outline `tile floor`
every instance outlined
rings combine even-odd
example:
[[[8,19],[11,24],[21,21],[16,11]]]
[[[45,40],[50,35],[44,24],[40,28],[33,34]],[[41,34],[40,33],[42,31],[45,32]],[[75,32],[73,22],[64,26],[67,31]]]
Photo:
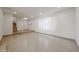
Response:
[[[34,32],[30,32],[28,33],[24,33],[10,36],[4,37],[1,45],[0,46],[0,51],[7,52],[78,52],[79,50],[78,46],[77,46],[75,41],[74,40],[70,40],[61,38],[59,38],[52,36],[47,35]]]

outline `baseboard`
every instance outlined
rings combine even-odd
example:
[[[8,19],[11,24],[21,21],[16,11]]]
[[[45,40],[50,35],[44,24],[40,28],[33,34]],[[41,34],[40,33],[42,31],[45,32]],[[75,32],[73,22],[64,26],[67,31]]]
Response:
[[[13,34],[9,34],[7,35],[3,35],[3,37],[15,35]]]
[[[15,33],[11,34],[3,35],[3,37],[11,36],[19,34],[22,34],[22,32],[20,33]]]
[[[76,42],[79,48],[79,40],[76,40]]]
[[[75,42],[75,39],[64,37],[52,34],[49,34],[40,32],[34,31],[35,32],[47,35],[53,36],[59,38],[71,40],[74,40]]]
[[[33,31],[29,31],[27,32],[16,32],[12,34],[4,35],[2,36],[5,37],[15,35],[20,34],[32,32],[35,32]]]
[[[0,36],[0,44],[1,46],[3,36]]]

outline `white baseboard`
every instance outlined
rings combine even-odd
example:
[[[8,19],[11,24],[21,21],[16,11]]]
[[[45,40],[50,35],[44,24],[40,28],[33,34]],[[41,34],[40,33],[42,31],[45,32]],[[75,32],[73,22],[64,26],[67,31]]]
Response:
[[[59,35],[47,33],[43,32],[35,31],[36,32],[44,34],[50,35],[60,38],[68,39],[72,40],[76,40],[74,38],[70,38],[61,36]]]
[[[79,48],[79,40],[76,40],[76,42]]]
[[[0,43],[1,41],[3,36],[0,36]]]

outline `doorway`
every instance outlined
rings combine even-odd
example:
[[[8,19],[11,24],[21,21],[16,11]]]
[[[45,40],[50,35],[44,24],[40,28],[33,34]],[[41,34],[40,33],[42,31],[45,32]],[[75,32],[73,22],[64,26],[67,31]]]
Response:
[[[13,24],[13,33],[16,33],[17,31],[17,27],[15,21]]]

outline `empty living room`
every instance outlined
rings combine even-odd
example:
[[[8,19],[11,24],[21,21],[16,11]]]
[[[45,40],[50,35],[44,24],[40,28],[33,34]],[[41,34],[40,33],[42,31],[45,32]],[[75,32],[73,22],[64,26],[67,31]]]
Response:
[[[79,36],[78,38],[79,32],[78,34],[79,30],[79,19],[78,21],[79,17],[79,7],[0,7],[0,52],[79,52]]]

